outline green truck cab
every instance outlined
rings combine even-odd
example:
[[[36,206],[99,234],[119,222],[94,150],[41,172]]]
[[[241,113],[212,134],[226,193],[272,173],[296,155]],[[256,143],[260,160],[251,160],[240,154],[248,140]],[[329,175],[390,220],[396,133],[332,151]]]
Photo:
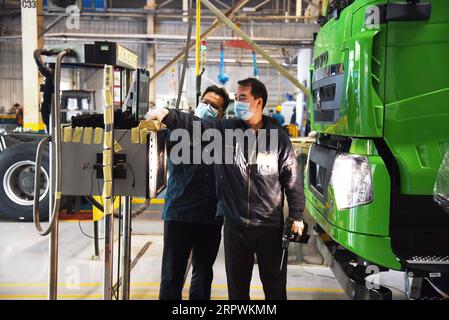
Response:
[[[321,249],[341,267],[333,272],[344,278],[344,286],[353,298],[385,298],[390,294],[380,291],[366,290],[367,267],[376,265],[381,271],[390,269],[404,271],[420,281],[431,276],[439,286],[447,286],[449,269],[449,215],[432,198],[433,187],[444,155],[449,146],[449,61],[449,2],[444,0],[409,1],[383,0],[331,0],[324,16],[319,19],[321,27],[315,39],[310,94],[311,129],[319,133],[317,141],[310,149],[305,180],[305,190],[308,210],[317,223],[317,229],[323,237]],[[414,297],[423,297],[425,284]]]

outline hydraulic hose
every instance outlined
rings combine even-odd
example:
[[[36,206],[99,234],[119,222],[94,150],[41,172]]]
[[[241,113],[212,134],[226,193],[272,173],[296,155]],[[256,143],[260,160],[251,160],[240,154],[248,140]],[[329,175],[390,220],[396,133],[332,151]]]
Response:
[[[51,111],[51,107],[54,88],[54,69],[44,64],[41,56],[56,56],[60,51],[56,50],[36,49],[33,53],[34,59],[39,71],[45,78],[41,91],[43,93],[43,97],[40,108],[42,119],[48,132],[50,126],[49,122],[49,118]]]
[[[42,236],[48,235],[53,229],[57,221],[60,208],[61,190],[61,134],[60,105],[60,92],[61,64],[62,60],[65,56],[73,54],[75,52],[70,49],[65,49],[58,53],[55,66],[54,97],[53,109],[51,113],[50,124],[50,135],[40,141],[37,150],[35,168],[34,194],[33,215],[34,221],[38,234]],[[47,229],[43,229],[40,223],[39,197],[40,183],[40,172],[41,156],[43,145],[51,139],[51,152],[52,157],[55,156],[55,161],[50,158],[50,171],[52,176],[50,178],[50,204],[49,208],[50,214],[50,222]]]
[[[104,206],[100,203],[92,196],[84,196],[84,197],[91,205],[95,207],[102,212],[104,212]],[[115,217],[113,218],[121,218],[121,215],[114,212],[113,216]]]
[[[97,208],[99,210],[103,212],[104,208],[102,204],[97,201],[93,196],[85,196],[84,198],[93,206]]]
[[[134,218],[139,215],[143,213],[150,205],[150,199],[146,199],[143,205],[135,210],[131,212],[131,218]]]
[[[40,223],[40,193],[39,195],[40,187],[41,165],[41,158],[44,145],[50,140],[50,136],[47,136],[41,140],[38,144],[36,155],[35,163],[34,192],[33,215],[33,220],[37,231],[39,235],[44,236],[48,234],[47,231],[52,229],[55,222],[55,220],[52,216],[48,230],[43,230],[43,229]]]
[[[37,49],[33,52],[33,56],[39,71],[45,78],[49,78],[51,77],[53,72],[52,69],[46,66],[45,65],[41,58],[42,55],[47,56],[53,56],[58,54],[59,53],[57,50]]]

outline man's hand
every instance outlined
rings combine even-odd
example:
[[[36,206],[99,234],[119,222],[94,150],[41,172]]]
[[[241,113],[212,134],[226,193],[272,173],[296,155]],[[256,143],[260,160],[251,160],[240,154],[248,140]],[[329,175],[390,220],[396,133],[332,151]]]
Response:
[[[169,110],[165,108],[157,108],[149,110],[145,116],[145,119],[148,120],[157,120],[161,122],[169,112]]]
[[[297,237],[300,237],[302,234],[304,230],[304,224],[302,220],[300,221],[293,221],[292,228],[292,230],[291,228],[293,234],[297,234]]]

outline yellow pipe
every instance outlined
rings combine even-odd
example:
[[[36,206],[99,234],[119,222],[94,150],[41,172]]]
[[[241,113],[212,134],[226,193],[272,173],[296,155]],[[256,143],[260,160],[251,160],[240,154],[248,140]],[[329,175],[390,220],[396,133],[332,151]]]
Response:
[[[201,37],[201,28],[200,24],[201,20],[201,0],[196,0],[196,35],[195,33],[196,41],[196,76],[200,76],[200,57]]]

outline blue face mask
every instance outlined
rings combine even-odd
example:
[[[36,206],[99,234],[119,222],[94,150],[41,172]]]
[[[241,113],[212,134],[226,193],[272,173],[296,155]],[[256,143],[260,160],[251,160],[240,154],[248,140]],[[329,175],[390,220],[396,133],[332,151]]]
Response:
[[[213,107],[210,104],[206,104],[202,102],[200,102],[195,110],[195,116],[196,116],[203,119],[212,118],[216,118],[218,114],[218,111]]]
[[[234,106],[234,112],[237,118],[242,119],[240,120],[246,121],[250,119],[254,114],[253,112],[249,111],[250,105],[248,102],[245,102],[235,101]]]

